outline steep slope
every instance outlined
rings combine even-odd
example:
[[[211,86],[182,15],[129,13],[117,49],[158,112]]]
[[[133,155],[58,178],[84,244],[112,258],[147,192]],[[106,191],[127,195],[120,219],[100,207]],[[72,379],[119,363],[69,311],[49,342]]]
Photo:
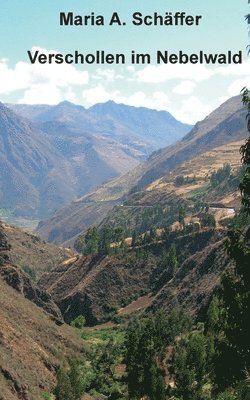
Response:
[[[68,241],[72,242],[77,235],[83,232],[92,224],[99,224],[101,221],[113,207],[114,205],[121,204],[127,198],[129,193],[133,187],[143,188],[156,180],[165,176],[188,160],[192,160],[195,156],[202,155],[207,152],[220,146],[224,146],[229,143],[244,140],[247,136],[245,121],[246,111],[241,102],[241,97],[237,96],[227,101],[202,121],[196,124],[192,131],[176,144],[154,153],[147,161],[125,175],[109,182],[98,189],[92,194],[86,196],[58,211],[51,219],[39,223],[38,230],[39,234],[50,241],[57,243],[62,243]]]
[[[108,103],[97,104],[89,109],[90,113],[97,118],[100,117],[104,120],[104,126],[107,126],[107,133],[112,134],[111,126],[118,126],[117,130],[122,137],[126,135],[127,139],[135,137],[140,139],[147,143],[151,143],[151,149],[154,150],[163,147],[172,143],[183,137],[186,132],[190,131],[191,126],[178,121],[169,113],[165,111],[156,111],[150,110],[144,107],[133,107],[121,104],[117,104],[112,101],[106,102]]]
[[[22,269],[11,262],[11,252],[15,227],[11,232],[12,240],[6,235],[7,227],[0,224],[0,389],[0,399],[5,400],[16,400],[21,399],[25,400],[42,399],[44,391],[50,391],[55,384],[55,378],[58,367],[67,357],[76,356],[81,350],[82,344],[70,329],[63,325],[63,319],[60,311],[47,292],[38,287]],[[25,245],[29,245],[33,236],[27,235]],[[23,254],[16,254],[16,259],[24,259]],[[37,254],[42,246],[38,244]],[[16,229],[20,239],[20,230]],[[32,250],[25,256],[28,258]],[[33,257],[36,252],[33,247]],[[18,245],[15,250],[18,251]]]
[[[20,293],[26,298],[30,300],[45,311],[56,319],[59,323],[63,323],[62,316],[60,311],[51,298],[49,294],[39,288],[35,282],[32,282],[31,277],[26,273],[18,266],[12,263],[10,259],[10,253],[11,245],[1,223],[0,223],[0,277],[10,286]],[[32,271],[31,266],[29,270]]]
[[[137,254],[136,250],[130,250],[125,256],[87,257],[82,257],[72,263],[62,264],[51,271],[43,275],[39,284],[50,293],[53,299],[59,307],[66,321],[69,322],[82,313],[90,325],[109,319],[120,308],[142,294],[153,292],[155,298],[154,307],[161,302],[161,306],[176,302],[194,314],[197,315],[207,302],[219,281],[219,275],[229,264],[223,245],[224,230],[204,230],[191,235],[180,235],[170,234],[167,239],[160,242],[143,246],[141,256]],[[175,243],[178,260],[180,266],[176,275],[173,280],[161,262],[164,252],[169,250],[171,243]],[[172,289],[170,298],[166,300],[164,293]],[[214,258],[216,261],[215,266],[211,268],[211,262]],[[192,295],[191,287],[198,287]],[[147,254],[145,260],[145,250]]]
[[[213,210],[216,221],[220,224],[226,221],[226,219],[234,216],[234,209],[238,210],[240,206],[240,193],[238,189],[242,172],[241,167],[241,156],[239,150],[244,141],[237,141],[215,148],[184,162],[170,173],[153,182],[142,190],[137,190],[129,195],[126,200],[122,205],[118,205],[108,212],[107,216],[102,221],[100,227],[106,224],[115,228],[122,227],[129,237],[134,230],[141,233],[153,227],[158,228],[165,226],[169,226],[178,219],[179,206],[183,206],[187,215],[192,216],[194,213],[199,222],[199,214],[202,208],[217,204],[218,208]],[[213,174],[220,173],[216,171],[224,170],[228,164],[231,166],[227,176],[215,185],[211,183]],[[177,184],[179,178],[181,183]],[[227,211],[227,207],[232,209]]]
[[[246,139],[247,135],[246,124],[245,125],[246,109],[242,105],[241,96],[237,96],[230,99],[224,103],[202,121],[196,124],[194,128],[177,144],[158,152],[149,159],[149,165],[142,173],[138,181],[138,186],[144,186],[164,175],[175,168],[181,163],[191,158],[195,155],[202,154],[207,151],[226,144],[230,142]]]
[[[74,183],[71,178],[72,174],[70,165],[66,160],[62,160],[60,155],[53,147],[48,140],[45,134],[38,131],[27,122],[0,103],[0,164],[1,174],[0,181],[1,185],[0,196],[0,207],[13,210],[17,215],[36,216],[47,215],[55,209],[55,203],[58,207],[73,198],[74,194]]]
[[[206,309],[211,295],[216,289],[220,285],[221,275],[227,269],[232,268],[232,262],[227,255],[225,249],[225,239],[218,237],[218,241],[189,257],[182,264],[173,278],[162,287],[157,293],[147,311],[155,311],[162,309],[167,311],[173,307],[180,306],[189,311],[189,314],[195,317],[199,316],[201,318],[203,313]]]
[[[0,184],[0,208],[12,211],[15,215],[28,216],[35,218],[45,217],[76,198],[82,196],[110,179],[127,172],[148,156],[151,151],[176,140],[189,131],[190,127],[177,121],[167,112],[158,113],[157,111],[112,104],[107,104],[104,108],[97,106],[92,110],[86,110],[67,101],[54,106],[0,105],[0,165],[2,172]],[[148,126],[151,130],[158,129],[159,135],[149,134],[145,129],[145,123],[142,119],[148,119]],[[125,123],[126,116],[132,119],[128,127]]]
[[[68,259],[73,257],[74,255],[70,249],[61,248],[47,243],[43,241],[37,236],[26,232],[22,229],[15,227],[0,221],[0,235],[5,239],[5,252],[10,264],[17,265],[26,271],[32,273],[34,278],[39,276],[42,272],[50,270],[51,268]]]
[[[54,387],[56,371],[59,365],[64,361],[66,357],[72,357],[81,351],[82,344],[68,326],[57,326],[42,310],[32,303],[11,287],[5,283],[0,279],[0,392],[0,398],[3,400],[35,400],[33,399],[42,400],[44,392],[49,391]]]
[[[119,140],[120,144],[129,145],[139,150],[141,148],[142,153],[149,154],[153,151],[176,141],[182,137],[191,129],[191,125],[185,124],[178,121],[168,112],[152,110],[142,107],[134,107],[116,103],[112,101],[104,103],[97,104],[88,109],[87,108],[65,101],[55,106],[39,105],[7,105],[19,114],[31,120],[40,126],[43,130],[48,131],[52,134],[56,134],[56,127],[63,126],[76,134],[78,132],[85,137],[85,135],[102,137]]]

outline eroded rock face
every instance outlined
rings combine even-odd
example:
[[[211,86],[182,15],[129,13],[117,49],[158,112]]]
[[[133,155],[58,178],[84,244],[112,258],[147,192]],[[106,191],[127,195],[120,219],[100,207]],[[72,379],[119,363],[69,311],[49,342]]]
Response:
[[[72,329],[65,324],[59,326],[55,323],[54,319],[41,308],[25,298],[20,292],[14,289],[0,278],[0,400],[42,400],[44,392],[51,392],[56,384],[56,373],[58,369],[67,359],[78,357],[83,348],[83,343],[81,339],[77,337]]]
[[[38,284],[51,294],[52,298],[59,307],[63,315],[65,322],[69,323],[79,315],[83,314],[88,325],[94,325],[106,321],[121,305],[122,300],[128,299],[133,293],[137,293],[150,287],[150,276],[153,269],[154,265],[149,262],[142,267],[142,263],[136,264],[112,256],[108,257],[82,257],[67,265],[61,265],[46,274],[44,274]]]
[[[218,238],[218,241],[209,245],[204,247],[201,251],[196,252],[184,261],[173,278],[162,287],[158,292],[148,310],[155,312],[160,309],[168,310],[179,305],[186,310],[195,318],[201,319],[206,312],[211,296],[219,287],[222,273],[232,267],[233,263],[227,255],[225,247],[225,238]]]
[[[50,295],[45,291],[40,289],[36,284],[32,282],[28,275],[20,268],[10,263],[9,252],[11,246],[8,242],[7,237],[3,229],[3,226],[0,222],[0,277],[9,285],[15,289],[19,292],[26,298],[30,300],[40,307],[44,309],[48,313],[54,317],[58,323],[63,323],[63,319],[61,313],[59,309],[53,301]]]
[[[9,260],[8,251],[10,248],[10,246],[7,241],[7,237],[2,228],[2,225],[0,221],[0,266],[2,265]]]
[[[53,301],[51,297],[47,292],[40,289],[36,284],[32,283],[30,278],[19,268],[10,264],[6,263],[0,267],[0,275],[6,283],[15,289],[19,292],[26,298],[30,300],[40,307],[44,309],[48,313],[55,317],[58,323],[63,323],[63,319],[61,313],[59,309]]]
[[[153,303],[150,309],[156,311],[162,308],[168,311],[178,305],[195,316],[199,316],[206,306],[213,292],[219,284],[221,273],[230,266],[229,260],[226,254],[224,245],[225,237],[225,231],[209,229],[197,233],[178,237],[170,236],[167,242],[153,243],[147,247],[150,255],[145,263],[142,258],[139,262],[133,252],[129,252],[125,257],[117,257],[113,256],[101,257],[83,256],[69,263],[63,263],[49,272],[43,275],[39,282],[40,286],[50,293],[53,299],[62,312],[65,322],[69,323],[82,313],[85,317],[88,325],[94,325],[109,320],[125,303],[129,304],[133,300],[135,295],[139,297],[144,293],[153,293]],[[170,247],[172,243],[175,243],[178,256],[179,266],[178,270],[173,278],[165,270],[160,267],[160,255]]]

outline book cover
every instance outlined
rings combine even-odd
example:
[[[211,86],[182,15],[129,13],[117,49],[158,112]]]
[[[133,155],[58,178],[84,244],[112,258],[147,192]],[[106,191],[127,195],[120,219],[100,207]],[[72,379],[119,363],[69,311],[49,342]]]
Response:
[[[1,0],[0,17],[0,372],[0,400],[250,400],[249,322],[250,156],[250,116],[249,1],[149,0]]]

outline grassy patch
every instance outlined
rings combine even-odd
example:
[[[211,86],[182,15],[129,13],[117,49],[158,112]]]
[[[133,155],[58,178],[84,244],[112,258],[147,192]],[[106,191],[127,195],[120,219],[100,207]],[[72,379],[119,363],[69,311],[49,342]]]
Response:
[[[107,344],[112,338],[112,341],[118,345],[124,342],[124,332],[122,328],[118,328],[114,328],[94,329],[87,328],[83,328],[83,330],[81,334],[81,338],[85,340],[89,345],[94,346],[101,344]]]
[[[194,200],[199,198],[206,194],[208,189],[208,185],[204,186],[203,186],[190,191],[190,192],[187,193],[185,197],[191,200]]]

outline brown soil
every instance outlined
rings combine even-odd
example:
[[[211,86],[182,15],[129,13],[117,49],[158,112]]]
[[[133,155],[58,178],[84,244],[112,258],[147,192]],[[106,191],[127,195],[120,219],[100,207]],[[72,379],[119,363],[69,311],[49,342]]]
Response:
[[[43,272],[51,269],[66,259],[74,256],[72,250],[52,245],[45,242],[35,235],[28,233],[21,229],[2,222],[0,222],[0,230],[6,237],[7,242],[10,246],[8,253],[9,260],[13,264],[22,267],[29,267],[36,272],[38,276]]]
[[[119,315],[128,315],[134,312],[144,309],[152,304],[153,300],[153,298],[152,294],[147,294],[149,295],[143,296],[141,297],[131,303],[127,306],[123,308],[121,308],[118,312]]]
[[[0,278],[0,383],[1,391],[0,396],[1,400],[41,400],[44,392],[52,389],[55,384],[55,377],[56,371],[59,365],[65,358],[73,355],[81,351],[82,343],[75,335],[72,329],[66,326],[57,326],[43,311],[5,283]]]

